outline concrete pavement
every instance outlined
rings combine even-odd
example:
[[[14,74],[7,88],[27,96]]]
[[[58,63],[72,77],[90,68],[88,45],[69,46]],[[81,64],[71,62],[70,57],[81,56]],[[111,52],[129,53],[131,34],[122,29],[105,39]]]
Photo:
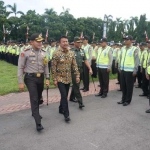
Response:
[[[134,93],[132,103],[128,106],[125,107],[116,103],[121,99],[121,92],[113,91],[109,92],[107,99],[102,99],[93,95],[91,95],[84,97],[84,103],[86,107],[82,110],[79,111],[78,104],[70,102],[69,103],[71,122],[66,124],[62,115],[58,113],[58,109],[59,103],[52,103],[48,106],[44,105],[40,107],[40,112],[43,117],[42,122],[45,129],[39,134],[35,129],[35,124],[33,118],[31,117],[31,113],[30,109],[21,110],[16,112],[8,113],[0,115],[0,150],[149,150],[150,148],[150,114],[146,114],[145,110],[149,108],[148,98],[142,97],[137,96],[142,93],[141,89],[134,89]]]

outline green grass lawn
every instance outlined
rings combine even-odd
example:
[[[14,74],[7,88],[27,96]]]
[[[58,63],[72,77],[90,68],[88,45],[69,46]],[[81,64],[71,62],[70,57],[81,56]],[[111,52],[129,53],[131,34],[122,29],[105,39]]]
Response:
[[[17,72],[17,66],[12,65],[4,61],[0,61],[0,95],[4,95],[10,93],[19,92],[18,87]],[[110,72],[110,79],[115,79],[116,77],[116,75],[112,75]],[[52,80],[50,80],[50,84],[51,84],[50,88],[55,88],[52,82]],[[98,81],[97,77],[95,80],[94,78],[94,81]],[[25,87],[25,91],[27,90]]]

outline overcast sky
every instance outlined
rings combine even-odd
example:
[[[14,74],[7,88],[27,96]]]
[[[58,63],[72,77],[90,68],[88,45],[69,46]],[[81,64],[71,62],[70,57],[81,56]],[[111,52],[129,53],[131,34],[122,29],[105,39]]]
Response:
[[[13,5],[13,3],[17,3],[17,10],[22,11],[25,13],[29,10],[35,10],[37,13],[42,14],[43,14],[46,8],[53,8],[59,15],[61,11],[62,13],[62,6],[63,6],[70,9],[70,13],[76,18],[81,17],[91,17],[102,18],[103,20],[104,14],[111,15],[113,16],[113,19],[118,18],[126,19],[130,19],[131,16],[135,17],[135,16],[139,17],[142,14],[146,14],[147,19],[150,20],[150,0],[3,0],[5,3],[5,5],[9,4]]]

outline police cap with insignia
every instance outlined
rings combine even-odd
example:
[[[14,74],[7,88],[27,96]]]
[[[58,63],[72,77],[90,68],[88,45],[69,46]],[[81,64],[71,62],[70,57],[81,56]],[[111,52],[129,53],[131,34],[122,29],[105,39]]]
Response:
[[[97,42],[96,41],[92,41],[91,44],[96,44]]]
[[[89,37],[85,35],[83,38],[83,40],[89,40]]]
[[[54,39],[50,39],[50,43],[56,42],[56,40]]]
[[[128,35],[122,38],[125,40],[133,40],[133,37],[130,35]]]
[[[80,37],[74,37],[74,42],[81,43],[82,41],[81,42]]]
[[[35,33],[31,35],[30,39],[31,41],[35,41],[40,42],[44,40],[42,37],[42,35],[38,33]]]
[[[147,46],[147,43],[143,42],[141,42],[139,46]]]
[[[107,42],[107,38],[102,38],[100,41],[100,43]]]
[[[43,42],[43,44],[49,44],[49,42]]]

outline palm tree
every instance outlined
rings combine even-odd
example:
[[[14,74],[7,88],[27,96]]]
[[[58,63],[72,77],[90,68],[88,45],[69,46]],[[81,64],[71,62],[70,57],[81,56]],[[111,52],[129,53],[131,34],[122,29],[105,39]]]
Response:
[[[103,29],[103,37],[107,37],[106,36],[108,29],[109,28],[107,28],[112,21],[113,16],[112,15],[108,15],[108,17],[105,13],[104,17],[104,21],[102,22],[104,22]]]
[[[14,13],[16,18],[17,13],[18,14],[24,15],[25,14],[21,11],[17,11],[17,6],[15,2],[13,6],[11,5],[9,5],[5,6],[11,9],[10,13]]]
[[[62,7],[63,8],[63,12],[60,13],[60,16],[64,16],[68,14],[69,14],[70,9],[68,8],[64,9],[66,8]]]
[[[58,13],[55,12],[53,8],[49,8],[51,9],[45,9],[45,14],[48,15],[52,15],[52,14],[56,15]]]

